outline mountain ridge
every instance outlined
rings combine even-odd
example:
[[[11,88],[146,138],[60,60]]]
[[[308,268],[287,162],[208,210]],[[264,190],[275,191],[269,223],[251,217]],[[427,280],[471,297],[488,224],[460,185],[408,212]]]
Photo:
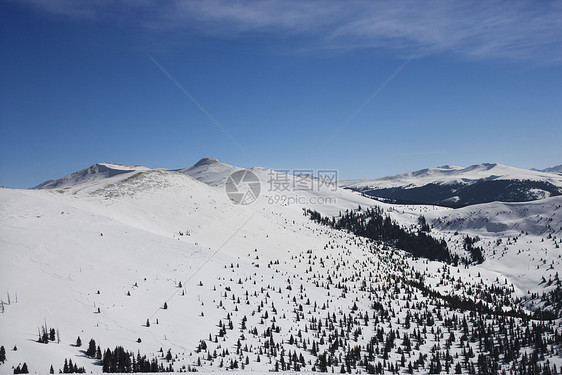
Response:
[[[62,188],[84,183],[94,180],[109,178],[122,174],[138,171],[145,171],[150,169],[141,165],[132,166],[109,163],[96,163],[86,168],[69,174],[59,179],[46,181],[32,188],[33,189],[49,189]]]
[[[562,194],[562,176],[552,173],[528,170],[503,165],[495,163],[485,163],[464,167],[460,167],[448,165],[435,168],[428,168],[416,171],[374,179],[350,180],[340,182],[340,186],[349,189],[360,192],[368,196],[385,199],[396,202],[424,204],[436,204],[451,207],[461,207],[474,204],[496,201],[514,202],[519,201],[530,201]]]
[[[562,164],[542,169],[537,169],[533,168],[532,170],[542,171],[543,172],[558,173],[562,173]]]

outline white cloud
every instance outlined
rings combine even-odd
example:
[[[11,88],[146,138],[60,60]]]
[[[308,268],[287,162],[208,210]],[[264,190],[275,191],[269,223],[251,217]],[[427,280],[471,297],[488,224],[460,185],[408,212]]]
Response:
[[[498,58],[529,60],[549,64],[562,64],[562,2],[550,1],[367,1],[305,1],[283,0],[246,1],[226,0],[203,0],[156,2],[127,0],[117,3],[104,0],[82,1],[60,0],[43,1],[39,0],[23,0],[38,9],[52,13],[78,17],[105,17],[131,15],[131,20],[156,32],[165,30],[186,31],[231,38],[246,34],[270,36],[281,38],[301,38],[307,42],[307,48],[322,49],[387,48],[409,56],[429,55],[446,52],[477,59]]]

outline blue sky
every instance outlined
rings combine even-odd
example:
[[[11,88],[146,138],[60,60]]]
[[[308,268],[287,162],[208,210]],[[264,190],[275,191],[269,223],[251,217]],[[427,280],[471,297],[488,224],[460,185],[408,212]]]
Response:
[[[0,186],[27,188],[99,162],[143,165],[154,168],[182,168],[208,155],[239,167],[264,166],[276,169],[338,169],[340,178],[372,178],[446,164],[470,165],[489,161],[526,168],[542,168],[562,164],[562,2],[367,2],[225,1],[124,1],[114,5],[114,1],[21,0],[0,3]]]

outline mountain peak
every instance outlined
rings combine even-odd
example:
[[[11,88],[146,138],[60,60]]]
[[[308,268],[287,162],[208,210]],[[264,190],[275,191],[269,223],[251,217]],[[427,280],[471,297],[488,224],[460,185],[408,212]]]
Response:
[[[195,167],[199,167],[201,166],[215,164],[220,163],[222,162],[217,159],[212,158],[208,157],[206,157],[201,159],[193,166]]]
[[[242,169],[225,163],[213,158],[207,157],[200,159],[197,163],[190,167],[178,170],[180,172],[185,173],[198,180],[212,186],[216,186],[223,185],[229,176],[234,172]]]
[[[500,167],[503,166],[497,163],[482,163],[481,166],[482,166],[488,170],[496,167]]]
[[[438,166],[437,169],[444,169],[449,170],[458,169],[462,169],[463,167],[456,166],[454,165],[448,164],[446,165]]]

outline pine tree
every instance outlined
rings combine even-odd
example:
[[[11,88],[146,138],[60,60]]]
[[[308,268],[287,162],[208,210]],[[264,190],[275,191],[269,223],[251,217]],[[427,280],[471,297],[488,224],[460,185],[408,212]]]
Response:
[[[462,368],[460,362],[457,362],[457,363],[455,367],[455,374],[462,374]]]
[[[88,348],[85,354],[89,357],[93,358],[96,354],[96,344],[94,339],[91,339],[89,342]]]
[[[54,374],[54,369],[52,364],[51,364],[49,372],[50,374]]]
[[[147,317],[146,323],[146,327],[150,327],[150,323],[148,318]]]
[[[0,362],[4,363],[6,360],[6,354],[4,346],[0,346]]]
[[[78,335],[76,342],[76,347],[81,347],[82,343],[80,338]]]
[[[163,306],[163,309],[167,309],[168,307],[167,302],[165,302]]]
[[[103,356],[102,367],[102,371],[108,373],[106,372],[111,372],[110,369],[111,364],[113,355],[110,349],[107,349]]]
[[[25,374],[29,373],[28,368],[26,363],[24,361],[24,364],[22,365],[21,372],[19,373]]]

